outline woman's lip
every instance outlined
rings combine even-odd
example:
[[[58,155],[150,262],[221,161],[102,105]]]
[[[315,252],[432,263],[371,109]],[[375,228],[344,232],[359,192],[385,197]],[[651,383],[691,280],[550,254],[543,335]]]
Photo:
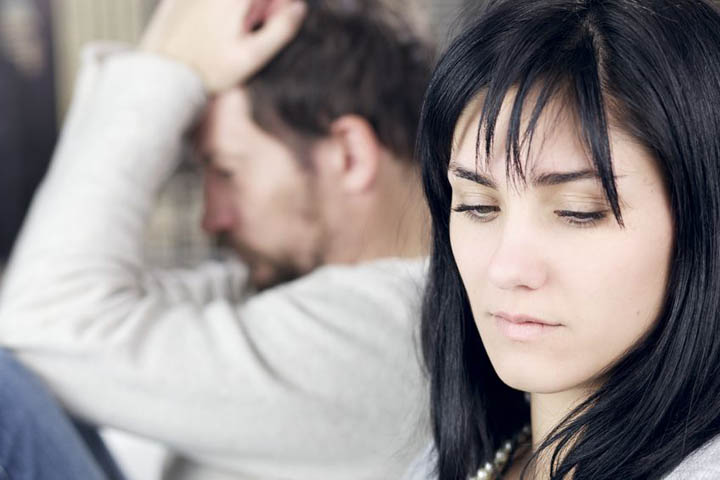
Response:
[[[492,316],[499,331],[506,337],[513,341],[524,342],[528,342],[550,333],[558,330],[561,324],[551,324],[526,315],[511,315],[501,312],[495,312]]]
[[[516,324],[537,324],[545,326],[554,327],[559,326],[562,324],[549,322],[528,315],[520,314],[510,314],[502,311],[498,311],[490,314],[493,316],[511,323]]]

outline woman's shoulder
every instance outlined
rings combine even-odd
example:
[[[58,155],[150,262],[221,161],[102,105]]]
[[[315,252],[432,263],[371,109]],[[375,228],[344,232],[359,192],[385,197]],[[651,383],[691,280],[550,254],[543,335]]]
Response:
[[[720,478],[720,435],[718,435],[690,455],[677,467],[669,474],[665,478],[665,480],[716,480]]]
[[[687,457],[683,462],[664,478],[664,480],[720,480],[720,435],[718,435]],[[435,480],[436,453],[432,443],[425,450],[413,463],[402,480]]]

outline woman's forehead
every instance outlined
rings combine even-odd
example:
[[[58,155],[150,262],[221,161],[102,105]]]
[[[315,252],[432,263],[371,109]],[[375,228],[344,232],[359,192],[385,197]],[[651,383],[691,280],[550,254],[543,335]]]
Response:
[[[539,174],[544,171],[576,171],[582,169],[594,168],[592,160],[582,139],[576,118],[561,101],[551,101],[543,111],[531,135],[527,136],[529,124],[529,115],[523,112],[519,138],[521,142],[520,160],[525,175]],[[486,126],[481,124],[485,95],[478,95],[466,106],[455,127],[451,157],[452,163],[488,174],[505,171],[509,161],[507,148],[511,113],[514,103],[515,92],[509,92],[504,101],[496,122],[489,158],[486,154]],[[525,110],[532,111],[535,102],[531,100],[526,106]]]

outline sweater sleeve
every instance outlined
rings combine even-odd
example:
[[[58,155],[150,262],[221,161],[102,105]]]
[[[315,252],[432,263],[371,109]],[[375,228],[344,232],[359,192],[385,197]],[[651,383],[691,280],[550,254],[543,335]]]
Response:
[[[199,78],[184,66],[148,55],[126,52],[92,57],[81,77],[74,105],[48,175],[37,195],[0,291],[0,342],[44,378],[68,410],[93,422],[131,432],[164,443],[189,458],[233,471],[244,470],[262,478],[398,478],[408,455],[407,436],[418,417],[422,387],[411,336],[419,294],[420,266],[409,271],[404,263],[365,267],[330,268],[240,302],[234,296],[236,277],[219,264],[181,275],[148,273],[142,265],[142,233],[158,189],[174,168],[181,140],[206,100]],[[317,475],[317,465],[329,466],[333,474]]]
[[[192,71],[181,64],[152,55],[139,53],[112,44],[97,44],[85,50],[82,70],[78,78],[74,99],[46,178],[39,188],[9,264],[0,299],[0,305],[17,305],[24,297],[36,304],[53,300],[44,297],[50,290],[68,296],[91,293],[84,282],[93,277],[93,288],[120,291],[128,287],[162,291],[171,296],[190,296],[199,302],[240,294],[246,274],[238,263],[210,263],[193,272],[147,271],[143,264],[143,245],[144,233],[158,193],[178,164],[184,135],[194,122],[206,100],[202,83]]]

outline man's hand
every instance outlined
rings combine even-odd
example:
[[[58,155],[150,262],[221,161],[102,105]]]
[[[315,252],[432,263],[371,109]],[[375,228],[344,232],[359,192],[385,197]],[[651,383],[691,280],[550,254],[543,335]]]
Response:
[[[196,70],[202,78],[207,90],[214,93],[244,82],[274,57],[296,34],[300,27],[307,8],[303,0],[162,0],[140,44],[141,49],[177,60]]]

